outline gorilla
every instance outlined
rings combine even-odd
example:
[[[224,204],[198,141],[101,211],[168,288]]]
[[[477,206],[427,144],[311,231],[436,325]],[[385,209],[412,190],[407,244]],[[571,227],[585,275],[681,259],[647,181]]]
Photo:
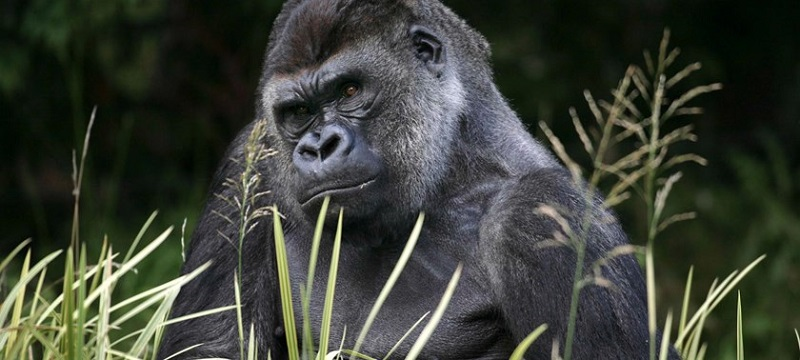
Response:
[[[525,353],[527,359],[549,359],[554,350],[563,354],[577,261],[575,247],[550,245],[565,230],[558,221],[535,210],[543,204],[559,209],[577,237],[584,239],[585,272],[598,271],[612,286],[588,285],[580,293],[572,355],[577,359],[645,359],[649,353],[645,284],[640,266],[631,254],[612,258],[598,270],[591,267],[613,249],[627,243],[626,236],[598,196],[589,194],[527,130],[493,83],[488,42],[447,7],[435,0],[288,0],[272,26],[258,91],[256,119],[235,138],[214,178],[207,203],[192,238],[183,272],[188,273],[209,262],[211,267],[181,289],[172,310],[172,318],[234,304],[234,274],[241,270],[241,311],[247,339],[252,327],[261,357],[288,358],[276,264],[272,215],[257,218],[239,243],[241,209],[231,200],[242,197],[230,180],[240,181],[251,132],[260,123],[266,134],[257,141],[269,154],[258,159],[255,208],[275,207],[282,217],[298,325],[302,323],[299,295],[306,279],[314,229],[324,197],[330,199],[317,265],[310,302],[310,324],[317,342],[336,220],[342,209],[344,222],[329,348],[352,348],[371,307],[393,269],[420,212],[426,217],[414,251],[359,351],[374,357],[384,356],[423,314],[435,309],[455,269],[461,264],[463,273],[446,312],[420,357],[426,359],[507,359],[519,342],[542,323],[549,328]],[[218,357],[239,358],[240,345],[236,311],[227,311],[172,324],[165,329],[159,359],[179,352],[178,358]],[[413,340],[403,341],[394,354],[405,356]]]

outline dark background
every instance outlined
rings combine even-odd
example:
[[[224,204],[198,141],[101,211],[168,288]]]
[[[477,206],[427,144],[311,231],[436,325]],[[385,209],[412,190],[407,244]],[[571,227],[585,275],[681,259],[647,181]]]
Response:
[[[279,2],[246,0],[233,2],[203,0],[143,1],[0,0],[0,194],[0,258],[24,238],[32,237],[36,256],[68,245],[72,206],[71,149],[80,147],[92,107],[97,106],[97,119],[91,139],[81,205],[82,240],[95,249],[106,233],[116,249],[124,249],[153,210],[161,210],[151,233],[188,220],[188,232],[202,205],[210,178],[229,140],[254,114],[254,95],[270,25],[280,6]],[[672,44],[682,50],[676,69],[699,60],[705,67],[686,82],[692,85],[722,82],[725,89],[693,101],[707,112],[695,120],[700,141],[678,149],[698,153],[711,161],[707,167],[692,165],[679,169],[685,174],[670,200],[669,212],[698,211],[698,219],[674,226],[657,239],[657,266],[660,310],[678,309],[689,267],[695,265],[694,297],[696,306],[715,277],[722,277],[765,253],[769,258],[741,284],[747,350],[751,358],[796,358],[798,350],[792,329],[800,327],[800,68],[800,1],[571,1],[495,1],[453,0],[445,2],[487,37],[493,48],[493,61],[499,86],[534,134],[539,120],[547,121],[574,152],[581,151],[566,111],[572,105],[589,120],[581,91],[589,89],[599,98],[606,98],[630,63],[643,64],[642,50],[656,50],[665,26],[672,30]],[[735,357],[735,299],[732,295],[707,322],[710,359]],[[123,284],[132,291],[177,275],[180,262],[180,238],[175,235],[145,270]],[[645,236],[641,207],[631,200],[618,210],[633,242],[641,244]]]

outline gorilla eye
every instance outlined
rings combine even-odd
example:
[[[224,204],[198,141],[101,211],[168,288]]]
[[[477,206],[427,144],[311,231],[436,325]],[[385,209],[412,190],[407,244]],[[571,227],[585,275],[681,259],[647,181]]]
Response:
[[[359,88],[358,85],[351,83],[345,85],[342,89],[342,96],[346,98],[347,98],[351,97],[355,95],[359,92]]]
[[[293,107],[292,112],[296,115],[305,116],[303,115],[308,115],[309,113],[310,112],[308,107],[303,105],[298,105]]]

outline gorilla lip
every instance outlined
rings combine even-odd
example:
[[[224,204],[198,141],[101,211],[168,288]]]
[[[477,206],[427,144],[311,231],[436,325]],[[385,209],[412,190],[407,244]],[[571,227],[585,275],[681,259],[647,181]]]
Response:
[[[355,185],[347,185],[339,187],[324,188],[318,189],[312,189],[308,194],[307,199],[301,201],[301,205],[305,206],[321,197],[329,195],[334,196],[338,194],[349,192],[359,191],[375,183],[378,177],[374,177],[369,179],[365,181],[360,182]]]

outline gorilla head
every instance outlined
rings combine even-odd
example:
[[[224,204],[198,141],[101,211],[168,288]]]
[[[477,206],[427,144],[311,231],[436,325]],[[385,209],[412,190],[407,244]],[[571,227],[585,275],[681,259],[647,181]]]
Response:
[[[349,220],[354,221],[380,214],[381,221],[404,220],[416,215],[438,191],[453,162],[452,158],[465,110],[474,99],[468,99],[462,76],[488,77],[479,83],[491,84],[487,68],[488,49],[484,39],[438,3],[410,5],[400,1],[328,1],[296,1],[286,4],[273,29],[261,83],[260,116],[270,120],[270,133],[281,135],[281,157],[293,166],[284,173],[285,181],[294,185],[293,193],[305,212],[316,217],[322,197],[331,195],[333,213],[343,206]],[[468,66],[458,59],[468,59]]]
[[[299,309],[300,285],[312,283],[317,290],[325,287],[329,258],[320,255],[315,278],[306,278],[316,217],[324,197],[331,197],[329,217],[344,209],[345,223],[329,346],[351,348],[355,336],[345,334],[344,328],[359,329],[398,258],[398,249],[420,211],[427,217],[415,249],[361,350],[371,356],[384,356],[420,317],[435,308],[451,274],[460,262],[464,274],[437,329],[421,356],[428,359],[505,359],[534,328],[548,323],[548,331],[525,353],[528,358],[549,358],[554,344],[565,344],[577,257],[573,248],[541,245],[562,229],[551,219],[532,213],[543,203],[565,210],[567,221],[585,240],[585,272],[597,270],[615,287],[586,286],[581,290],[573,350],[574,358],[646,358],[649,346],[643,275],[633,256],[619,256],[598,270],[590,266],[627,240],[595,195],[587,193],[524,128],[493,83],[487,42],[441,3],[433,0],[290,0],[285,4],[270,34],[257,106],[257,121],[264,121],[267,133],[261,144],[275,151],[256,166],[262,177],[256,207],[275,206],[285,216],[284,229],[295,307]],[[225,180],[238,177],[252,123],[233,142],[215,177],[210,196],[195,232],[183,272],[189,272],[211,260],[210,268],[180,290],[171,317],[177,317],[234,303],[233,275],[239,269],[242,286],[241,319],[247,330],[252,323],[260,352],[282,360],[287,352],[276,269],[272,220],[263,217],[242,235],[237,224],[241,213],[229,199],[240,195]],[[181,352],[182,357],[239,357],[238,315],[232,311],[176,323],[167,329],[159,357]],[[324,294],[320,290],[309,295],[310,318],[295,315],[297,323],[309,320],[316,344]],[[324,229],[320,254],[331,252],[333,229]],[[395,354],[409,353],[409,342],[398,345]],[[229,241],[244,236],[240,246]]]

